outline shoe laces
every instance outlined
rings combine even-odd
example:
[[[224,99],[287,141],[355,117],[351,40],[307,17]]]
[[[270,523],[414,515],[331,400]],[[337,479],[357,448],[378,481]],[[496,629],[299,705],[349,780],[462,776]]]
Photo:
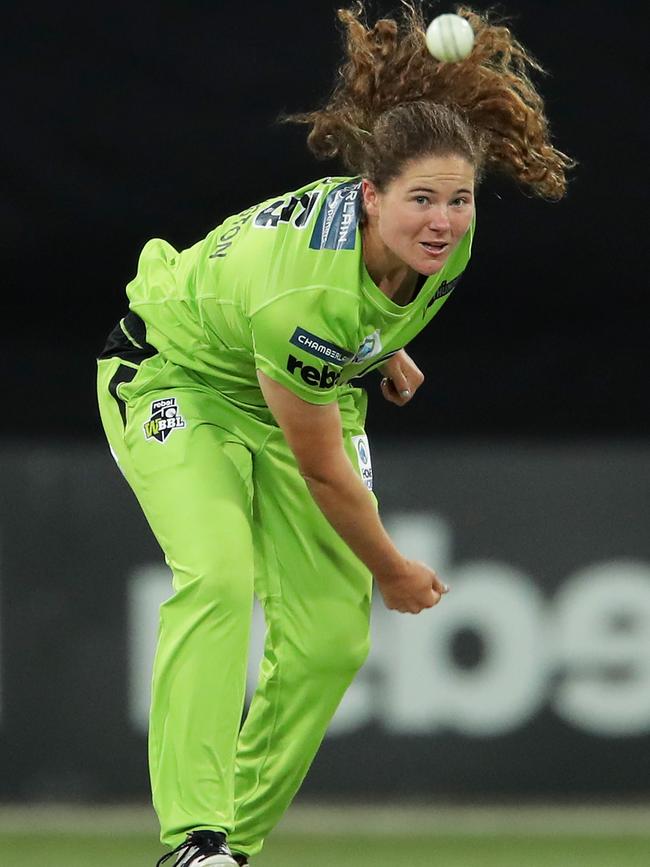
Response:
[[[160,867],[168,860],[178,855],[183,856],[188,855],[193,848],[197,849],[187,861],[183,863],[183,867],[188,867],[199,857],[203,857],[212,854],[231,854],[226,842],[225,834],[218,832],[201,830],[191,832],[187,835],[186,839],[173,850],[160,858],[155,867]]]

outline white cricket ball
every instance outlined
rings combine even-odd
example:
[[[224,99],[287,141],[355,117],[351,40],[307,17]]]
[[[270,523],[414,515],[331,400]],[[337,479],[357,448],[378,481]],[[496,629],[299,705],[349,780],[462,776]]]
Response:
[[[444,62],[455,62],[466,58],[471,52],[474,42],[474,34],[470,24],[465,18],[455,14],[444,14],[435,18],[430,24],[426,32],[426,42],[429,52],[437,59]]]

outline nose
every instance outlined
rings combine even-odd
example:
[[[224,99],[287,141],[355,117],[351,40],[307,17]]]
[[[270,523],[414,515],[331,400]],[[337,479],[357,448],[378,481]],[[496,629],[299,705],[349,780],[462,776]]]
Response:
[[[450,226],[449,214],[446,206],[442,205],[437,205],[431,209],[427,225],[432,231],[439,232],[444,232],[449,230]]]

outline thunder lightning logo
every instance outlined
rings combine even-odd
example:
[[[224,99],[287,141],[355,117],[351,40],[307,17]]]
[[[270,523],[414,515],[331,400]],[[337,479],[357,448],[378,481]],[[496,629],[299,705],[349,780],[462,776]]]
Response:
[[[150,419],[144,423],[143,427],[145,439],[149,440],[154,439],[163,444],[171,432],[176,429],[186,427],[185,422],[181,415],[175,398],[164,398],[152,402]]]

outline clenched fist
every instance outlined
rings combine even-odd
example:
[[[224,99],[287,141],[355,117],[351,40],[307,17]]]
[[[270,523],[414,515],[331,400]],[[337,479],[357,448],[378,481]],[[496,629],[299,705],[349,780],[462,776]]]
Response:
[[[419,561],[412,561],[404,559],[401,570],[389,576],[376,576],[377,583],[387,608],[404,613],[411,613],[416,614],[439,603],[442,597],[450,589],[437,576],[434,570]]]
[[[399,406],[403,406],[411,400],[415,392],[424,381],[424,375],[407,353],[402,348],[379,368],[383,376],[381,383],[382,393],[385,399]]]

